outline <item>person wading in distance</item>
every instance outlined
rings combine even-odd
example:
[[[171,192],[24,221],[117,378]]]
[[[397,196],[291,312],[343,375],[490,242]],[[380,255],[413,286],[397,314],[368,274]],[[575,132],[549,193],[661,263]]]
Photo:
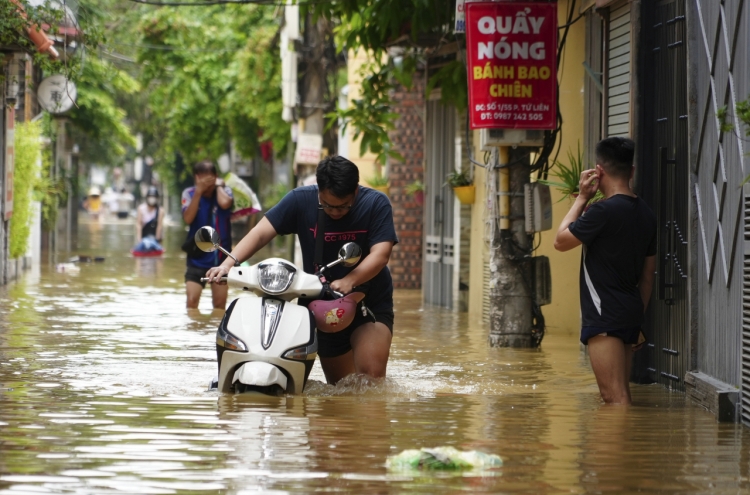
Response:
[[[185,189],[182,194],[182,213],[185,223],[190,225],[184,250],[200,227],[211,226],[219,233],[221,246],[229,251],[232,245],[230,220],[233,203],[233,192],[218,175],[215,164],[209,160],[198,162],[193,168],[195,186]],[[207,269],[217,265],[227,257],[219,251],[206,253],[193,249],[187,253],[185,280],[188,310],[197,309],[205,282],[200,282]],[[216,284],[211,287],[213,308],[220,311],[225,310],[228,291],[228,286]]]

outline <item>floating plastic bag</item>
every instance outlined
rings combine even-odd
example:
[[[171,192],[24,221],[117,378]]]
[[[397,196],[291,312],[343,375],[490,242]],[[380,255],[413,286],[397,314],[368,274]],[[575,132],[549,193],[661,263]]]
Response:
[[[423,448],[419,450],[406,450],[397,455],[388,458],[386,464],[387,469],[399,471],[422,470],[441,470],[446,471],[491,469],[500,467],[504,464],[499,456],[476,451],[460,451],[452,447],[436,447],[434,448]]]
[[[231,188],[234,198],[234,207],[231,216],[231,220],[235,220],[263,210],[256,194],[248,184],[235,174],[230,172],[224,178],[226,185]]]

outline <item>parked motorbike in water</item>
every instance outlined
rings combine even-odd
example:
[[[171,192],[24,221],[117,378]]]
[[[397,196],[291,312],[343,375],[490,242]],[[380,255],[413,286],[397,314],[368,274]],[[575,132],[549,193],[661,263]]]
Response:
[[[269,395],[296,394],[302,393],[317,356],[318,344],[316,333],[316,320],[311,309],[291,302],[298,298],[321,299],[329,292],[345,301],[349,297],[331,291],[325,282],[324,271],[339,264],[349,267],[356,265],[361,257],[361,249],[356,243],[347,243],[339,250],[338,259],[321,268],[316,274],[309,274],[286,260],[278,258],[270,258],[251,266],[239,266],[238,260],[219,245],[219,234],[212,227],[203,227],[195,233],[195,243],[204,253],[220,250],[236,261],[235,265],[222,280],[251,294],[251,297],[239,297],[230,303],[217,330],[216,340],[218,375],[209,386],[223,392],[258,392]],[[356,302],[346,301],[351,311],[356,311]],[[335,320],[340,315],[332,314]]]

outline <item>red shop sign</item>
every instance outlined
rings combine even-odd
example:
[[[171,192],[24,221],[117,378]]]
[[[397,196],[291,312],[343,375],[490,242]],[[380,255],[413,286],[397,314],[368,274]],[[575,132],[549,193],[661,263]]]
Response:
[[[468,66],[470,123],[472,129],[489,128],[552,129],[556,127],[556,99],[557,3],[517,2],[477,2],[466,4],[466,25]]]

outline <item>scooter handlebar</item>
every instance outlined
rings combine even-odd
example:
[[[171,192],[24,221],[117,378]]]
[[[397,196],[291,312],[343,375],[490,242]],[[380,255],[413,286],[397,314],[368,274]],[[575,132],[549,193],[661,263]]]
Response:
[[[205,277],[200,278],[201,282],[209,282],[210,284],[210,279]],[[227,281],[227,277],[225,275],[223,278],[222,276],[220,280],[223,282],[225,282]]]
[[[330,288],[330,284],[326,282],[323,282],[323,285],[319,298],[324,298],[326,294],[328,294],[333,295],[336,299],[341,298],[345,296],[346,295]]]

